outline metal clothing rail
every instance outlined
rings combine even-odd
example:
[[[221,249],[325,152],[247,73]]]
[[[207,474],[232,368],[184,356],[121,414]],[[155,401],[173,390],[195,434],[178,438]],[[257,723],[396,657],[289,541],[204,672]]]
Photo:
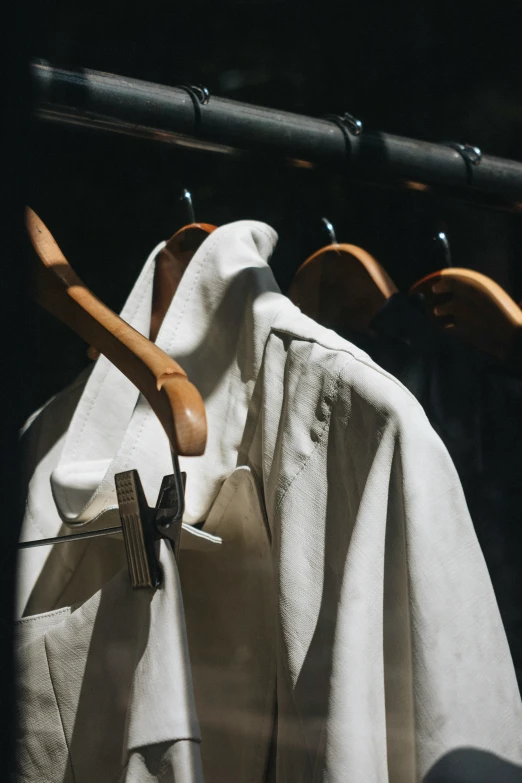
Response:
[[[418,189],[441,189],[462,199],[522,212],[522,163],[485,155],[479,165],[473,165],[459,152],[448,146],[381,133],[369,132],[353,135],[332,121],[264,108],[212,96],[204,106],[186,89],[169,87],[115,75],[86,70],[71,71],[56,68],[44,63],[34,63],[31,69],[37,116],[42,119],[125,134],[204,149],[232,153],[258,153],[341,170],[362,181],[402,184]]]

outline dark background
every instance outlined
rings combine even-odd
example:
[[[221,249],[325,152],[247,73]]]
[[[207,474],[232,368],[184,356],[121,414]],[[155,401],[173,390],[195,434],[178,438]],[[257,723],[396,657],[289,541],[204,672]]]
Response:
[[[348,110],[363,120],[367,128],[435,141],[451,139],[477,144],[486,153],[522,160],[521,49],[522,7],[519,2],[460,3],[425,0],[419,2],[320,4],[300,5],[274,2],[190,3],[164,5],[154,2],[104,9],[100,3],[60,3],[37,10],[32,56],[57,66],[93,68],[166,84],[203,83],[216,95],[317,116]],[[298,265],[327,240],[320,226],[324,214],[335,224],[338,240],[360,244],[379,259],[402,290],[441,264],[434,254],[432,238],[438,227],[447,227],[455,266],[470,266],[495,278],[518,302],[522,297],[522,217],[471,207],[421,193],[384,190],[351,182],[346,176],[289,167],[268,160],[249,163],[226,156],[189,152],[166,145],[37,123],[32,129],[29,202],[51,229],[72,265],[100,297],[118,311],[150,250],[188,221],[178,205],[183,187],[192,190],[197,219],[218,225],[245,217],[263,220],[276,227],[281,240],[272,265],[284,291]],[[32,316],[38,343],[36,353],[37,381],[24,391],[23,407],[28,413],[72,378],[87,361],[83,344],[61,324],[35,311]]]
[[[327,241],[320,228],[323,214],[334,223],[339,240],[362,245],[379,259],[402,289],[438,266],[431,237],[441,227],[448,229],[454,264],[481,270],[495,279],[519,302],[522,298],[522,217],[465,205],[420,193],[387,191],[354,183],[343,175],[290,167],[271,161],[246,161],[189,152],[146,142],[35,123],[29,126],[30,103],[27,62],[40,57],[57,66],[93,68],[172,85],[202,82],[216,95],[313,115],[349,111],[363,119],[366,128],[436,141],[451,139],[477,144],[485,153],[522,160],[521,45],[522,3],[512,0],[476,4],[438,0],[296,4],[287,2],[177,3],[53,2],[8,4],[0,28],[2,139],[0,150],[3,270],[0,330],[3,336],[0,447],[0,486],[3,515],[0,546],[0,692],[0,747],[6,780],[12,763],[13,716],[12,605],[16,543],[21,515],[17,490],[17,431],[25,416],[66,384],[88,363],[85,345],[65,327],[30,304],[25,296],[23,204],[28,202],[47,223],[76,270],[105,302],[119,310],[151,248],[188,221],[178,203],[182,188],[192,189],[197,219],[217,224],[252,217],[272,223],[281,237],[272,265],[283,290],[304,258]]]

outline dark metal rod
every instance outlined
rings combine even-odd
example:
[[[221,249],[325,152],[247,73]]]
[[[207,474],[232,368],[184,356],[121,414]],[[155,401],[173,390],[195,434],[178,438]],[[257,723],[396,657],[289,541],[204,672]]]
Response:
[[[94,531],[60,536],[52,538],[34,540],[26,542],[22,542],[18,544],[18,549],[24,549],[45,546],[98,537],[102,537],[116,534],[122,532],[122,526],[117,526]]]
[[[186,90],[88,70],[68,71],[37,62],[32,67],[32,77],[36,95],[37,116],[44,119],[206,149],[232,153],[236,151],[263,153],[341,169],[362,180],[406,181],[458,190],[460,196],[472,201],[487,198],[504,200],[516,211],[522,210],[522,163],[484,155],[479,166],[470,167],[459,152],[448,146],[381,133],[365,132],[358,136],[347,135],[334,122],[250,105],[212,96],[207,104],[197,107]]]

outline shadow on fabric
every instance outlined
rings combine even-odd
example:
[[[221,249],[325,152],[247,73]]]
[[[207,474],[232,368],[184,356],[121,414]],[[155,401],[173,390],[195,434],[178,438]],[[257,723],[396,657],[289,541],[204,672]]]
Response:
[[[508,762],[493,754],[485,751],[472,748],[462,748],[450,752],[435,764],[423,779],[423,783],[520,783],[522,779],[522,767]]]

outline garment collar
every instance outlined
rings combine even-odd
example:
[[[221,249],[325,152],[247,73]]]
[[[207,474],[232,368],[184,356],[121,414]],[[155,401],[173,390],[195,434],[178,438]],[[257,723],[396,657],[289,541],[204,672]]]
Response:
[[[208,422],[207,452],[202,457],[181,459],[181,468],[188,473],[185,521],[193,522],[204,519],[224,479],[236,465],[250,400],[262,360],[264,348],[272,323],[283,300],[268,263],[278,237],[268,225],[254,221],[240,221],[217,229],[203,242],[185,272],[161,327],[156,344],[179,362],[204,399]],[[149,504],[154,505],[163,475],[171,472],[170,452],[165,434],[148,404],[133,385],[104,357],[100,357],[88,381],[72,420],[59,463],[51,477],[53,495],[61,518],[69,525],[84,525],[117,508],[114,484],[114,473],[135,468],[139,470]],[[155,257],[165,244],[161,242],[149,257],[122,312],[122,317],[145,335],[149,332]]]

